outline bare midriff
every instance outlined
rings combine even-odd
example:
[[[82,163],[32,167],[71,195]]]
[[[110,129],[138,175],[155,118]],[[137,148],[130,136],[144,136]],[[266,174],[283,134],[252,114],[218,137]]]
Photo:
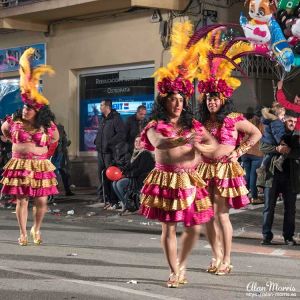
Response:
[[[196,163],[196,156],[195,149],[189,146],[184,145],[171,149],[164,150],[156,149],[155,150],[155,161],[160,164],[165,165],[170,165],[186,169],[190,169],[195,167]]]
[[[33,143],[17,143],[19,144],[13,143],[12,150],[14,152],[22,154],[32,153],[38,155],[42,155],[47,153],[48,151],[48,147],[46,146],[42,146],[40,147],[35,145],[37,144]]]
[[[204,156],[210,159],[217,159],[221,158],[225,156],[229,156],[235,148],[235,146],[231,145],[223,144],[219,144],[216,150],[212,153],[209,155]]]

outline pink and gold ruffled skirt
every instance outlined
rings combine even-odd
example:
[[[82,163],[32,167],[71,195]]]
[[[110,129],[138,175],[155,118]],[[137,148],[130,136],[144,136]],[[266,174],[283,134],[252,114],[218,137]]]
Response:
[[[238,162],[226,162],[226,158],[222,158],[217,161],[215,160],[204,159],[204,161],[200,163],[197,169],[198,175],[206,181],[208,185],[216,188],[220,196],[224,198],[228,201],[228,205],[236,209],[241,208],[249,204],[248,191],[246,187],[245,172],[241,166]]]
[[[58,194],[56,177],[54,172],[55,168],[53,164],[48,160],[46,155],[38,155],[30,153],[25,154],[13,153],[13,155],[9,162],[3,167],[4,171],[2,175],[1,184],[3,185],[1,192],[8,195],[22,195],[30,197],[39,197]]]
[[[213,211],[211,202],[206,189],[206,183],[202,180],[194,169],[183,169],[168,165],[155,164],[157,165],[149,174],[145,180],[144,185],[141,191],[141,202],[140,213],[149,219],[156,219],[162,222],[183,222],[185,226],[191,226],[208,222],[213,216]]]

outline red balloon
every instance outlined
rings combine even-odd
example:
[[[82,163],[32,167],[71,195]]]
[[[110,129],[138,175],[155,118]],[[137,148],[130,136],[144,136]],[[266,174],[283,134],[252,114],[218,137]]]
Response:
[[[114,181],[120,180],[121,179],[123,175],[121,171],[118,167],[114,166],[111,166],[107,168],[106,172],[106,176],[109,180]]]

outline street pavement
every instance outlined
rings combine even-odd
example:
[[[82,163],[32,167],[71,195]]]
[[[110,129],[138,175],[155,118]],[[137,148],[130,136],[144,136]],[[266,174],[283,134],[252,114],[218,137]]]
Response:
[[[107,212],[95,205],[93,191],[87,190],[77,190],[75,196],[57,198],[54,205],[49,205],[49,212],[46,216],[42,232],[44,241],[43,245],[22,247],[17,244],[18,228],[13,209],[0,208],[0,299],[35,299],[75,299],[167,299],[248,299],[252,298],[283,299],[300,299],[300,259],[300,246],[285,246],[281,237],[283,203],[278,202],[274,222],[275,246],[260,246],[261,234],[262,205],[250,206],[246,209],[230,212],[234,231],[232,262],[234,266],[233,272],[227,276],[208,275],[205,270],[210,260],[210,248],[204,236],[200,237],[189,259],[188,274],[189,283],[177,289],[167,289],[165,285],[169,272],[160,244],[160,224],[154,221],[150,221],[136,214],[120,216],[114,211]],[[300,244],[299,233],[300,229],[299,204],[298,200],[296,227],[296,238]],[[178,232],[182,231],[183,227],[178,225]],[[30,218],[28,227],[33,223]]]

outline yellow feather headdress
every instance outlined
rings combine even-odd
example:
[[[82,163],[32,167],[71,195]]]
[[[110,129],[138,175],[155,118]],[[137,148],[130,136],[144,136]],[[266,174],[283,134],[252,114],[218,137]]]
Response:
[[[194,88],[192,83],[197,67],[197,60],[198,54],[192,50],[195,48],[187,49],[187,45],[193,33],[193,26],[188,20],[187,22],[174,24],[171,37],[171,46],[170,51],[171,55],[171,59],[167,66],[159,68],[154,74],[157,79],[157,87],[160,95],[165,96],[169,93],[179,92],[189,98],[194,93]]]
[[[51,66],[45,65],[41,65],[34,69],[32,69],[30,65],[30,61],[35,52],[35,48],[30,48],[25,50],[20,59],[19,62],[20,85],[22,100],[24,103],[29,105],[38,110],[44,106],[49,104],[49,102],[38,90],[39,82],[40,78],[43,74],[47,73],[51,75],[55,73]]]
[[[198,41],[195,45],[199,54],[198,66],[198,70],[195,77],[199,80],[198,87],[199,92],[203,94],[216,92],[219,93],[223,101],[232,96],[234,90],[239,87],[241,83],[240,80],[231,75],[234,69],[239,69],[239,65],[241,62],[241,57],[253,51],[253,47],[249,42],[239,39],[228,41],[222,41],[221,38],[222,29],[219,28],[214,30]]]

